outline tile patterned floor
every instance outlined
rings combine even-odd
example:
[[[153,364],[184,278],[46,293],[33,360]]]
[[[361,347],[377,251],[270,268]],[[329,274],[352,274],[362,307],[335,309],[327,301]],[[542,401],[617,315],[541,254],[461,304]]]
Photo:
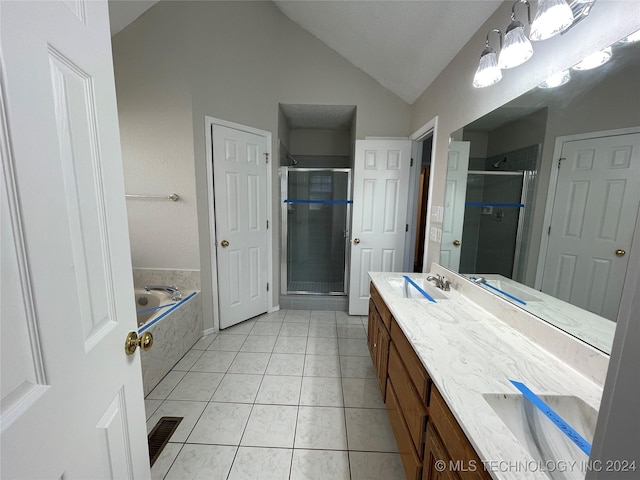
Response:
[[[201,339],[145,399],[149,432],[161,416],[180,416],[185,417],[151,471],[153,479],[288,480],[401,480],[405,477],[366,344],[367,317],[349,316],[344,312],[287,310],[264,315]]]

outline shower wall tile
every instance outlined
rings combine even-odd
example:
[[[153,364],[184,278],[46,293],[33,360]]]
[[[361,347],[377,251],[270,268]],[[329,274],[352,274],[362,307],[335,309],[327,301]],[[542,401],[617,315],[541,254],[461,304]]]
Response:
[[[154,284],[155,285],[175,285],[180,289],[186,291],[201,290],[200,270],[168,269],[133,268],[134,287],[141,288],[146,285]]]

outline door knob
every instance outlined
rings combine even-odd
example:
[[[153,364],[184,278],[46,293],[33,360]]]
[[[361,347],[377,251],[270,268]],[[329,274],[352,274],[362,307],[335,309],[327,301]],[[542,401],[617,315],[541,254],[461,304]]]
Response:
[[[457,247],[461,245],[461,244],[460,240],[454,240],[453,243],[453,245]]]
[[[353,241],[354,244],[358,245],[360,243],[360,239],[359,238],[355,238]]]
[[[229,246],[229,242],[227,240],[223,240],[221,243],[221,245],[224,249],[225,248]]]
[[[127,355],[132,355],[136,350],[138,346],[144,351],[147,351],[151,349],[153,344],[153,337],[150,332],[146,332],[139,336],[138,337],[137,333],[132,331],[127,336],[125,342],[125,351]]]
[[[620,257],[624,256],[626,253],[626,251],[622,249],[617,249],[615,252],[616,255]]]

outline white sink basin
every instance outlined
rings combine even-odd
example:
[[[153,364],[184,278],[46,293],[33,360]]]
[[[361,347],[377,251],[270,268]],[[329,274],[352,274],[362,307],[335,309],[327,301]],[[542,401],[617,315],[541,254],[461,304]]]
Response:
[[[556,480],[579,479],[583,480],[585,473],[580,467],[588,462],[588,456],[555,424],[527,399],[522,394],[483,394],[485,399],[523,446],[539,464],[544,465],[548,462],[552,465],[576,463],[574,468],[544,472],[552,479]],[[540,395],[541,399],[559,415],[577,432],[588,442],[592,442],[597,418],[597,411],[577,397],[572,396]]]
[[[413,298],[415,299],[429,301],[419,290],[402,276],[390,276],[385,279],[392,288],[395,294],[404,298]],[[425,277],[408,277],[419,287],[423,290],[436,301],[445,300],[449,298],[444,291],[436,287],[431,283],[427,281]]]

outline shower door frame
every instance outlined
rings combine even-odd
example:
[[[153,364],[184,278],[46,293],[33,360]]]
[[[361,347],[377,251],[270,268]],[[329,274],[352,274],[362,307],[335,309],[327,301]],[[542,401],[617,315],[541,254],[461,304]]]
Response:
[[[347,290],[350,270],[350,245],[351,203],[346,203],[346,209],[345,228],[343,233],[345,245],[344,266],[343,291],[337,292],[289,291],[288,285],[288,203],[286,203],[288,191],[288,180],[290,171],[305,172],[342,172],[347,173],[347,200],[352,201],[352,168],[343,168],[317,167],[301,168],[285,166],[280,167],[281,195],[281,230],[282,234],[281,241],[281,293],[288,295],[316,295],[339,296],[348,296]]]

